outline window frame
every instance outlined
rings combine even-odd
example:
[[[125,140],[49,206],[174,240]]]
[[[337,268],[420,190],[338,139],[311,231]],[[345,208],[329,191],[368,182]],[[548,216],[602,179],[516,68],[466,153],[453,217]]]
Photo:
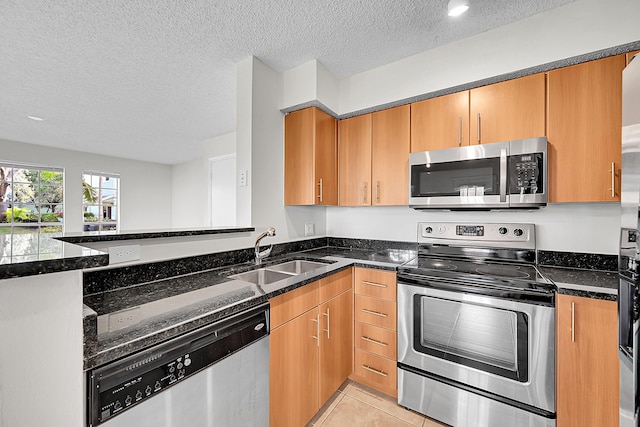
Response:
[[[92,231],[105,232],[109,231],[116,232],[120,231],[120,192],[121,182],[119,173],[95,171],[96,170],[82,170],[82,184],[86,182],[97,190],[97,202],[90,204],[82,194],[82,223],[83,231]],[[109,211],[109,217],[113,217],[113,207],[115,207],[115,220],[105,220],[104,215],[98,215],[96,221],[85,221],[85,212],[91,212],[90,208],[95,208],[98,213],[106,211],[105,209]],[[102,190],[114,190],[113,197],[114,203],[105,204],[102,196]],[[107,178],[106,181],[112,179],[116,180],[116,188],[102,186],[103,178]],[[100,181],[97,188],[91,183],[96,176]],[[89,182],[84,178],[89,176]]]

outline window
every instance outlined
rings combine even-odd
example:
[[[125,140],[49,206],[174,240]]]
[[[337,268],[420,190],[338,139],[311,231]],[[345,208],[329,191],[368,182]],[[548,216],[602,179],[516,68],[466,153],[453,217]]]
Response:
[[[55,252],[60,248],[51,246],[50,251],[42,245],[57,245],[52,239],[40,239],[41,234],[47,233],[47,238],[62,234],[64,218],[63,185],[64,177],[63,169],[59,168],[0,162],[0,250],[5,257],[20,258],[46,257],[46,253]]]
[[[82,189],[83,201],[84,231],[114,231],[118,230],[119,192],[119,175],[106,173],[85,171],[83,175]]]

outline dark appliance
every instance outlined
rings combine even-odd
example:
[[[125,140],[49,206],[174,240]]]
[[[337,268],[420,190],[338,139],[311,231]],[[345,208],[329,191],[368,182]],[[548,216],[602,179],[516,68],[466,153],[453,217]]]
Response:
[[[622,116],[621,226],[619,260],[619,290],[618,297],[620,377],[620,427],[639,427],[639,403],[638,388],[640,372],[638,368],[638,331],[639,327],[638,310],[638,302],[640,251],[638,240],[640,236],[638,219],[640,212],[640,61],[637,55],[623,71]]]
[[[555,303],[556,287],[538,271],[535,265],[535,226],[530,224],[418,223],[418,258],[398,269],[398,399],[399,404],[450,425],[460,427],[527,426],[555,427]]]
[[[522,208],[530,209],[546,206],[548,198],[548,176],[547,141],[546,137],[469,146],[415,153],[409,155],[409,205],[416,209],[486,210],[493,209]]]

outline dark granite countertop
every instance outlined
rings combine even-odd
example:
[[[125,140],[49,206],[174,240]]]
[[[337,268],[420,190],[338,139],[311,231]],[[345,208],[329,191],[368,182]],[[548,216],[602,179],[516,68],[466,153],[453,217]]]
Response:
[[[254,227],[210,227],[206,228],[184,229],[146,230],[115,232],[111,231],[100,231],[72,233],[66,233],[57,239],[67,242],[79,244],[83,243],[109,241],[130,240],[177,237],[218,234],[223,234],[249,232],[255,231]]]
[[[234,227],[230,228],[208,228],[184,230],[133,231],[120,233],[106,232],[66,233],[61,236],[53,234],[49,235],[44,233],[16,234],[11,242],[11,235],[0,235],[0,245],[3,249],[0,259],[0,280],[4,279],[105,266],[109,264],[109,255],[104,252],[80,246],[78,244],[91,242],[176,237],[212,234],[220,234],[250,232],[254,231],[254,227]]]
[[[108,254],[100,251],[75,245],[70,243],[60,241],[43,234],[25,234],[15,235],[11,243],[11,235],[0,235],[0,244],[4,249],[0,258],[0,280],[4,279],[82,269],[107,265],[109,261]]]
[[[408,249],[395,249],[383,250],[379,248],[359,249],[349,249],[330,247],[324,247],[305,251],[286,253],[266,260],[262,266],[266,267],[293,259],[315,260],[327,264],[314,270],[266,285],[259,286],[243,281],[234,279],[229,276],[258,268],[252,261],[243,262],[216,268],[113,289],[106,285],[107,291],[85,295],[85,370],[95,367],[182,334],[228,316],[261,304],[271,298],[355,265],[391,270],[415,256],[415,251]],[[142,309],[148,312],[154,304],[161,304],[158,313],[140,322],[126,326],[134,311]],[[107,325],[115,323],[125,322],[124,327],[117,325],[113,329]],[[237,260],[237,254],[229,253],[229,260]],[[180,301],[193,295],[193,301]]]
[[[613,301],[617,300],[618,280],[618,276],[617,272],[571,268],[540,266],[539,269],[543,274],[557,285],[558,289],[558,293]]]

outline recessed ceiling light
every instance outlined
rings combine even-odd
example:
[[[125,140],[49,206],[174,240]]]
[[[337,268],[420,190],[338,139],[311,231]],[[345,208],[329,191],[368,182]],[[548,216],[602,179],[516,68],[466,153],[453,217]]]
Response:
[[[465,12],[469,9],[468,1],[466,0],[450,0],[448,4],[448,15],[451,16],[458,16]]]
[[[27,118],[28,118],[35,121],[42,121],[45,119],[43,118],[38,116],[28,115]]]

